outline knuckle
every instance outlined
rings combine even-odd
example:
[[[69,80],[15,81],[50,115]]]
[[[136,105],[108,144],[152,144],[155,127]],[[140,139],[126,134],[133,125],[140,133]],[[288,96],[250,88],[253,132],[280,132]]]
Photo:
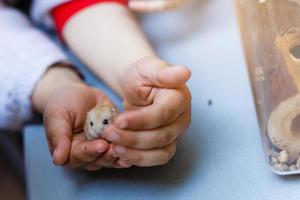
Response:
[[[168,121],[172,118],[174,114],[174,110],[170,108],[166,108],[162,109],[161,115],[161,119],[163,122]]]
[[[153,88],[149,87],[138,87],[136,90],[136,95],[137,93],[140,98],[140,100],[144,100],[142,101],[142,105],[147,105],[145,104],[149,102],[147,102],[147,98],[151,93],[151,89]]]
[[[160,148],[161,147],[162,147],[168,144],[172,139],[172,133],[170,131],[166,131],[162,133],[161,133],[156,136],[157,138],[156,137],[156,142]]]
[[[137,147],[139,144],[139,139],[138,141],[137,137],[136,137],[130,136],[132,137],[128,137],[127,140],[127,144],[125,144],[131,147]]]

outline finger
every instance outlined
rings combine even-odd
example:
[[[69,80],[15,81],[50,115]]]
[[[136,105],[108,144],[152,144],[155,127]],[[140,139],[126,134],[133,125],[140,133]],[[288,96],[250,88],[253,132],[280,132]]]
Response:
[[[46,133],[50,149],[53,155],[53,163],[57,165],[63,165],[68,159],[71,148],[71,144],[72,130],[71,125],[63,116],[65,116],[58,113],[54,113],[46,109],[44,117],[44,121]]]
[[[189,79],[191,75],[191,70],[184,66],[173,66],[163,61],[158,59],[154,59],[150,57],[149,59],[144,59],[139,62],[141,63],[137,63],[136,67],[136,71],[138,72],[140,76],[144,78],[145,83],[143,83],[147,86],[152,86],[162,88],[168,88],[170,89],[180,87],[184,85]]]
[[[100,169],[100,168],[105,167],[111,167],[116,160],[118,159],[117,156],[112,155],[114,154],[112,147],[113,146],[110,146],[108,151],[102,156],[93,161],[92,164]]]
[[[94,160],[108,150],[109,146],[109,144],[104,140],[95,140],[93,141],[74,141],[72,147],[71,153],[69,161],[69,165],[72,167],[78,167],[90,162],[94,161]]]
[[[190,122],[190,115],[187,111],[172,123],[164,127],[151,130],[141,131],[135,131],[125,130],[119,129],[114,126],[111,126],[106,129],[103,137],[109,141],[115,144],[132,148],[139,149],[145,149],[143,150],[150,149],[159,148],[165,146],[174,142],[185,130],[188,126]]]
[[[119,156],[120,160],[122,160],[126,161],[126,163],[137,166],[142,167],[146,167],[162,165],[166,164],[174,155],[176,151],[176,142],[173,143],[163,148],[151,150],[140,150],[128,148],[121,146],[117,145],[113,145],[113,150],[115,154]]]
[[[121,169],[124,168],[117,163],[113,163],[112,166],[112,168],[117,169]]]
[[[139,109],[135,110],[128,111],[121,114],[114,120],[114,125],[120,129],[139,130],[152,129],[166,125],[178,118],[182,113],[186,111],[190,103],[189,99],[179,90],[167,89],[159,92],[160,93],[152,104],[148,106],[140,107]]]
[[[170,89],[180,87],[184,85],[189,79],[191,77],[191,73],[190,69],[184,66],[181,66],[177,65],[173,66],[159,59],[151,57],[147,58],[145,58],[141,60],[135,65],[135,69],[139,76],[143,78],[144,84],[146,86],[156,87],[163,88],[168,88]]]
[[[189,80],[191,76],[191,72],[187,67],[181,66],[172,66],[174,67],[163,68],[165,69],[158,70],[156,75],[154,79],[154,82],[156,87],[167,88],[175,88],[179,87],[183,85]]]
[[[113,156],[113,152],[111,146],[110,146],[108,151],[103,155],[99,157],[93,161],[84,166],[85,169],[91,171],[96,171],[101,169],[105,167],[109,168],[113,167],[113,166],[118,158]],[[115,168],[117,168],[116,166]],[[119,168],[121,168],[120,166]]]
[[[97,171],[103,168],[103,166],[100,167],[96,165],[92,164],[87,164],[87,165],[83,167],[85,169],[89,171]]]
[[[128,168],[132,167],[132,164],[131,164],[126,161],[122,160],[118,160],[113,166],[115,168]]]
[[[123,106],[124,110],[128,111],[133,110],[135,110],[141,107],[141,106],[134,105],[125,100],[123,102]],[[149,104],[144,104],[147,105]]]

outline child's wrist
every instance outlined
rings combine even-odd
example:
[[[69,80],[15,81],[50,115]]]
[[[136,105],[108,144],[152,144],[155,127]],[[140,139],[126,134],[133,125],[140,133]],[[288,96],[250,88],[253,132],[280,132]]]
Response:
[[[43,76],[39,81],[36,86],[33,92],[32,96],[32,100],[33,108],[37,111],[41,113],[43,113],[43,112],[45,108],[52,96],[54,94],[58,91],[63,89],[64,88],[75,85],[84,85],[84,83],[76,71],[70,68],[67,68],[58,64],[59,65],[52,66]]]

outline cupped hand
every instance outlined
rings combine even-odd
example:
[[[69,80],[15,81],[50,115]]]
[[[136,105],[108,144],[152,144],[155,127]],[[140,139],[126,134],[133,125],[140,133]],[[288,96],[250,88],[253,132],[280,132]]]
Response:
[[[123,95],[125,111],[116,118],[112,126],[108,127],[105,131],[104,138],[113,143],[112,147],[113,153],[120,159],[114,164],[120,167],[128,167],[132,165],[139,166],[153,166],[166,164],[172,158],[175,153],[177,140],[184,132],[189,125],[191,120],[191,96],[188,88],[186,84],[192,74],[188,68],[180,66],[173,66],[159,59],[152,57],[148,57],[142,59],[133,65],[124,76],[123,84]]]
[[[103,167],[111,167],[116,160],[116,159],[113,155],[112,149],[109,143],[103,139],[99,139],[92,141],[86,141],[83,131],[83,127],[87,112],[97,105],[105,105],[113,107],[114,106],[111,102],[101,91],[83,84],[74,84],[62,88],[53,94],[45,109],[44,118],[45,127],[50,150],[53,156],[53,162],[58,165],[65,165],[76,168],[83,168],[89,170],[97,170]]]

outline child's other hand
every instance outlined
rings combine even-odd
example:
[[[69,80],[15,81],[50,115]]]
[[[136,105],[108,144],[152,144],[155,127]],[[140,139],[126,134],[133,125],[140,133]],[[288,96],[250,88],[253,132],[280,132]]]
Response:
[[[139,61],[125,74],[123,84],[123,92],[125,112],[117,117],[112,125],[105,130],[104,137],[113,143],[112,147],[115,155],[120,158],[115,164],[120,167],[127,167],[132,165],[141,166],[153,166],[165,164],[170,160],[175,153],[176,149],[176,141],[189,125],[191,120],[191,96],[189,90],[185,84],[191,76],[190,70],[185,67],[171,65],[153,57],[148,57]]]
[[[109,99],[100,91],[94,88],[89,87],[81,83],[67,86],[62,88],[53,94],[45,109],[44,116],[44,121],[48,140],[51,152],[53,153],[53,162],[58,165],[65,165],[77,168],[83,168],[89,170],[97,170],[103,167],[110,167],[116,159],[112,154],[112,150],[109,143],[105,140],[99,139],[92,141],[86,141],[83,131],[83,126],[85,121],[86,113],[92,108],[97,105],[104,105],[113,106]]]

